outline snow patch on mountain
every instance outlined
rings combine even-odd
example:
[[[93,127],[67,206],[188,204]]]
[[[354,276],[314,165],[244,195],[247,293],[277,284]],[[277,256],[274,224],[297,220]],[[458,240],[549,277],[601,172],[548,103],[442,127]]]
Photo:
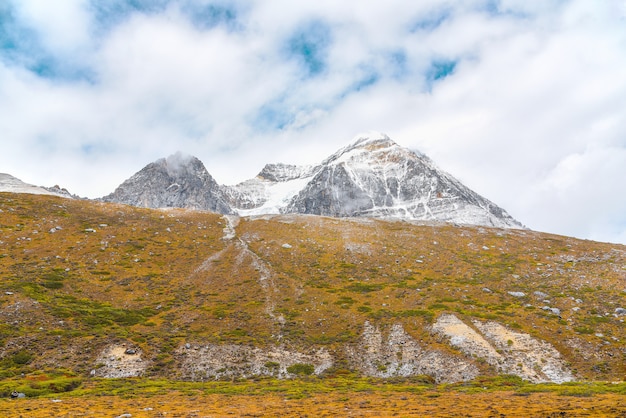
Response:
[[[69,198],[73,198],[73,196],[65,189],[60,188],[59,186],[49,187],[39,187],[26,183],[15,177],[5,173],[0,173],[0,192],[21,193],[45,195],[51,195]]]

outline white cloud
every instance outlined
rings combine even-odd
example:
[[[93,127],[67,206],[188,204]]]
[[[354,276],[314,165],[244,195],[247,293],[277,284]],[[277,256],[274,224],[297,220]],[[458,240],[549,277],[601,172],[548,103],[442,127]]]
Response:
[[[90,43],[90,17],[84,0],[60,0],[52,1],[30,0],[22,0],[13,3],[16,7],[16,12],[26,26],[36,29],[39,35],[39,41],[49,49],[65,56],[87,47]]]

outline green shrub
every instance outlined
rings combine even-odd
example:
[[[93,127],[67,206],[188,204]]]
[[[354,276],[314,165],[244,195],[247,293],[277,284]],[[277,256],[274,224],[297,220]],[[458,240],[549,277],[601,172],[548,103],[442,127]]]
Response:
[[[313,374],[314,370],[314,366],[310,364],[297,363],[287,367],[287,372],[297,375],[309,375]]]
[[[264,364],[264,365],[267,369],[274,370],[278,369],[280,365],[278,362],[270,361],[269,361]]]
[[[384,285],[380,284],[370,284],[358,282],[349,285],[344,288],[346,290],[354,292],[363,293],[367,293],[377,291],[382,289]]]
[[[26,350],[22,350],[17,352],[11,357],[12,362],[17,365],[24,365],[28,364],[32,361],[33,357],[33,355],[27,351]]]

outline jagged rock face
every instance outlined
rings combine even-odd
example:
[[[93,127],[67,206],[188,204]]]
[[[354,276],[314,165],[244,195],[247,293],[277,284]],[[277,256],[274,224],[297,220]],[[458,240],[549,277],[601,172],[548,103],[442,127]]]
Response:
[[[523,226],[493,203],[473,192],[448,174],[440,170],[426,157],[399,146],[384,135],[359,138],[352,144],[334,154],[323,162],[310,181],[291,201],[282,211],[286,213],[304,213],[337,217],[360,216],[421,220],[433,220],[490,226],[519,228]]]
[[[165,159],[161,159],[149,164],[123,183],[111,194],[102,199],[106,201],[129,204],[134,206],[155,208],[175,207],[205,210],[226,214],[233,214],[232,210],[225,200],[221,189],[198,158],[184,156],[179,153]]]
[[[259,178],[274,182],[283,182],[293,180],[299,178],[311,176],[314,168],[309,166],[300,166],[278,163],[276,164],[267,164],[258,175]]]
[[[263,181],[257,178],[247,180],[235,186],[222,186],[222,191],[228,203],[234,208],[241,210],[247,210],[260,207],[267,201],[266,188]]]
[[[104,200],[146,207],[178,207],[209,210],[226,214],[236,213],[241,216],[287,213],[311,214],[335,217],[365,217],[439,221],[507,228],[524,228],[521,224],[496,205],[472,191],[448,174],[438,169],[427,157],[400,146],[383,134],[372,134],[360,137],[316,166],[299,166],[284,164],[269,164],[254,178],[233,186],[218,186],[198,159],[191,157],[184,158],[179,154],[151,163],[125,182]]]

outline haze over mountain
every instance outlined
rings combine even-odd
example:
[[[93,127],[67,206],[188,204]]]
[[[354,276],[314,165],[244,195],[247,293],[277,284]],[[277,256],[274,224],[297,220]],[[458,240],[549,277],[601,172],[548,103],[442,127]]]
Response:
[[[412,220],[429,220],[510,228],[523,228],[522,224],[515,220],[504,210],[466,187],[452,176],[437,168],[433,162],[425,156],[398,145],[384,134],[372,133],[358,136],[347,146],[341,149],[316,166],[298,166],[286,164],[269,164],[254,178],[233,186],[218,186],[198,159],[176,155],[151,163],[122,184],[115,192],[102,199],[108,201],[153,208],[176,207],[209,210],[224,214],[254,215],[288,213],[314,214],[335,217],[367,217]]]

